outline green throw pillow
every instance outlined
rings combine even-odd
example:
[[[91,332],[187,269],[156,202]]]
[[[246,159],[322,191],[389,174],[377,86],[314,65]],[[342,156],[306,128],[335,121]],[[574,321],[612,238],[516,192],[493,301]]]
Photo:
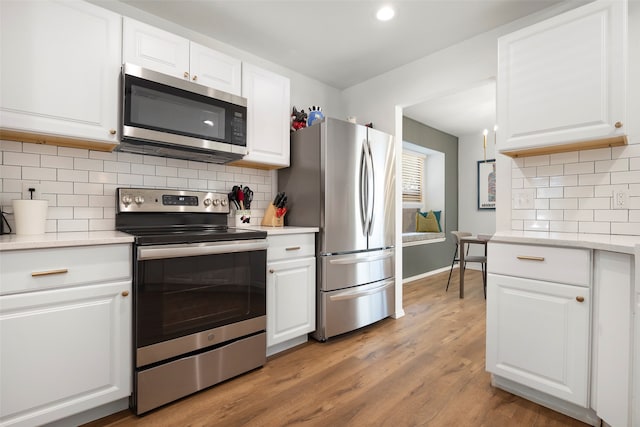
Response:
[[[419,211],[416,215],[416,232],[440,232],[440,228],[438,222],[434,213],[431,211],[424,217]]]

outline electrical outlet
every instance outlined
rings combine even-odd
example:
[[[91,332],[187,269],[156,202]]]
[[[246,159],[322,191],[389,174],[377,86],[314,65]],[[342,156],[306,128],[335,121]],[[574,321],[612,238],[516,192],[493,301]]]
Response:
[[[35,183],[23,182],[22,185],[22,199],[28,200],[29,199],[41,199],[41,187],[39,183]],[[33,189],[33,198],[31,195],[30,189]]]
[[[613,190],[613,209],[628,209],[629,199],[629,195],[628,190],[624,189],[619,190]]]

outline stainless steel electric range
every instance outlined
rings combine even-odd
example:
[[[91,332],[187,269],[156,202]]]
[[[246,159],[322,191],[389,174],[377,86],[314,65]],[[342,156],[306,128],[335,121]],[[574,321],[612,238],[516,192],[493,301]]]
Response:
[[[133,283],[134,389],[131,405],[135,413],[141,414],[182,397],[263,365],[266,360],[266,232],[227,227],[229,206],[226,193],[134,188],[117,188],[116,229],[133,235]]]

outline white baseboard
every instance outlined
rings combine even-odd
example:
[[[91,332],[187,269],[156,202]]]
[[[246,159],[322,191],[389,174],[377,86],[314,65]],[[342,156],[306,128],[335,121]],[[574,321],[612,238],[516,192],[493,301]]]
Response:
[[[421,274],[409,277],[403,279],[403,284],[428,277],[437,274],[444,272],[449,271],[450,267],[451,266],[447,266],[438,269],[429,271]],[[454,266],[454,269],[458,267]]]

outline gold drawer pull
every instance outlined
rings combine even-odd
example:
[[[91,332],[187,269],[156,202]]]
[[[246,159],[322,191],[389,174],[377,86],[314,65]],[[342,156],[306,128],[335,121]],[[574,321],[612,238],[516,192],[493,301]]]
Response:
[[[528,256],[517,256],[517,259],[523,260],[540,261],[544,261],[545,259],[544,257]]]
[[[129,295],[129,291],[122,291],[121,295],[124,297],[127,297]]]
[[[584,302],[584,297],[582,296],[577,296],[576,298],[576,302],[577,301],[581,303]]]
[[[286,251],[290,251],[299,250],[302,248],[300,246],[297,246],[293,247],[289,247],[285,248]]]
[[[57,270],[53,270],[37,272],[33,272],[31,273],[32,277],[46,276],[49,275],[63,274],[68,273],[68,269],[59,269]]]

